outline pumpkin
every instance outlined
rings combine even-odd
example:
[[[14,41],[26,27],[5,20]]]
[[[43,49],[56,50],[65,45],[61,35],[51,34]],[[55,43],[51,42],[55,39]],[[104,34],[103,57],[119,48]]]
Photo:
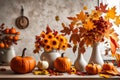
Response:
[[[24,48],[22,54],[22,56],[17,56],[12,59],[10,63],[10,66],[12,70],[13,71],[17,73],[26,73],[30,72],[35,68],[36,64],[36,60],[33,58],[29,56],[25,56],[24,57],[26,48]]]
[[[48,62],[43,60],[44,61],[38,61],[37,68],[38,66],[38,69],[44,70],[48,68],[49,67],[49,63]]]
[[[87,73],[93,75],[97,74],[101,72],[102,68],[99,64],[89,63],[85,68],[85,69]]]
[[[107,62],[103,64],[102,69],[105,70],[111,70],[115,67],[114,66],[112,62]]]
[[[56,58],[56,60],[54,62],[54,67],[57,71],[62,72],[66,72],[70,70],[71,68],[71,60],[67,57],[62,56],[65,54],[63,52],[61,56],[61,57]]]

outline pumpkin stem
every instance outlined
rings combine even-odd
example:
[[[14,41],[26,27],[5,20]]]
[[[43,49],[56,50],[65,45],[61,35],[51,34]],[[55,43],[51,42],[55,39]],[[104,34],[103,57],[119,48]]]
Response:
[[[26,49],[27,48],[24,48],[22,54],[21,58],[22,57],[24,57]]]
[[[65,57],[64,56],[65,53],[62,53],[61,56],[61,57]]]

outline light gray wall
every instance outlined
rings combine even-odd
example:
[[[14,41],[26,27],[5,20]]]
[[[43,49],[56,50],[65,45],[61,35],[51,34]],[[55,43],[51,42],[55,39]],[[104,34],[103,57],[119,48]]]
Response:
[[[28,17],[30,22],[28,28],[22,30],[17,28],[17,30],[21,32],[20,38],[22,39],[18,42],[18,45],[14,45],[15,47],[16,55],[21,55],[22,51],[22,50],[25,46],[27,49],[27,54],[25,55],[30,55],[35,57],[37,61],[39,59],[39,55],[37,54],[33,54],[34,45],[35,39],[35,35],[39,35],[42,30],[45,30],[46,25],[48,24],[50,25],[52,29],[60,30],[61,26],[62,21],[63,22],[68,25],[69,21],[67,18],[69,16],[75,16],[76,13],[80,12],[84,5],[87,5],[89,9],[93,9],[97,4],[98,3],[97,0],[0,0],[0,24],[5,23],[6,26],[9,27],[16,27],[15,24],[15,20],[20,14],[21,5],[23,5],[24,9],[24,15]],[[67,49],[66,54],[72,61],[73,63],[76,58],[77,53],[73,54],[73,53],[71,49]],[[91,51],[89,48],[88,52],[85,53],[85,57],[87,61],[88,60],[91,53]],[[56,22],[55,17],[57,14],[60,18],[60,21]]]

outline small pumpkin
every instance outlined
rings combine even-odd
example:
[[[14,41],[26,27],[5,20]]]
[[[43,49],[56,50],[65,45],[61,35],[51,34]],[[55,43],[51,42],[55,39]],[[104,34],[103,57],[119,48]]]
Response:
[[[85,68],[86,72],[89,74],[93,75],[97,74],[101,72],[102,68],[99,64],[91,63],[89,63]]]
[[[12,27],[10,30],[9,30],[11,34],[15,34],[16,33],[16,29]]]
[[[49,63],[48,62],[43,60],[44,61],[38,61],[37,68],[38,66],[38,69],[44,70],[48,68],[49,67]]]
[[[25,49],[24,47],[23,51],[22,56],[17,56],[12,59],[10,63],[10,66],[12,70],[13,71],[17,73],[26,73],[30,72],[35,68],[36,64],[36,60],[33,58],[29,56],[24,56],[25,54],[26,47]]]
[[[71,60],[67,57],[62,56],[65,54],[63,52],[61,56],[61,57],[56,58],[56,60],[54,62],[54,66],[57,71],[62,72],[66,72],[70,70],[71,68]]]
[[[114,68],[114,64],[111,62],[105,62],[102,67],[103,70],[112,70]]]

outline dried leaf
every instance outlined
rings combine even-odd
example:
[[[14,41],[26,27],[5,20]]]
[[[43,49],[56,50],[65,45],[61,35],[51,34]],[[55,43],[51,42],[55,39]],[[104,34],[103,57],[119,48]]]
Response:
[[[100,77],[109,78],[111,77],[111,75],[105,74],[99,74]]]
[[[73,44],[78,44],[76,43],[80,41],[79,36],[78,34],[71,34],[70,41],[71,42],[72,40]]]
[[[94,23],[92,21],[88,20],[85,24],[84,22],[84,28],[88,30],[90,30],[94,28],[95,28]]]
[[[109,8],[106,16],[106,18],[109,18],[114,19],[116,15],[116,11],[115,13],[116,7],[115,6],[110,9]]]
[[[46,33],[52,32],[52,31],[49,26],[48,24],[46,28]]]
[[[117,15],[114,23],[118,26],[119,26],[120,22],[120,14],[118,17]]]
[[[114,37],[110,36],[110,43],[112,55],[113,55],[113,57],[116,52],[116,48],[118,48],[118,44],[116,40],[112,38]]]
[[[82,11],[80,13],[76,15],[78,17],[76,18],[82,21],[82,22],[85,21],[86,17],[87,17],[85,13]]]
[[[73,52],[75,53],[77,49],[77,45],[74,45],[73,48]]]
[[[103,5],[103,3],[100,3],[100,7],[98,6],[96,6],[96,10],[98,10],[105,13],[109,10],[106,9],[108,5],[107,4]]]
[[[65,26],[65,25],[66,24],[62,23],[63,30],[59,31],[66,34],[64,35],[68,34],[69,36],[70,32],[70,28]]]

